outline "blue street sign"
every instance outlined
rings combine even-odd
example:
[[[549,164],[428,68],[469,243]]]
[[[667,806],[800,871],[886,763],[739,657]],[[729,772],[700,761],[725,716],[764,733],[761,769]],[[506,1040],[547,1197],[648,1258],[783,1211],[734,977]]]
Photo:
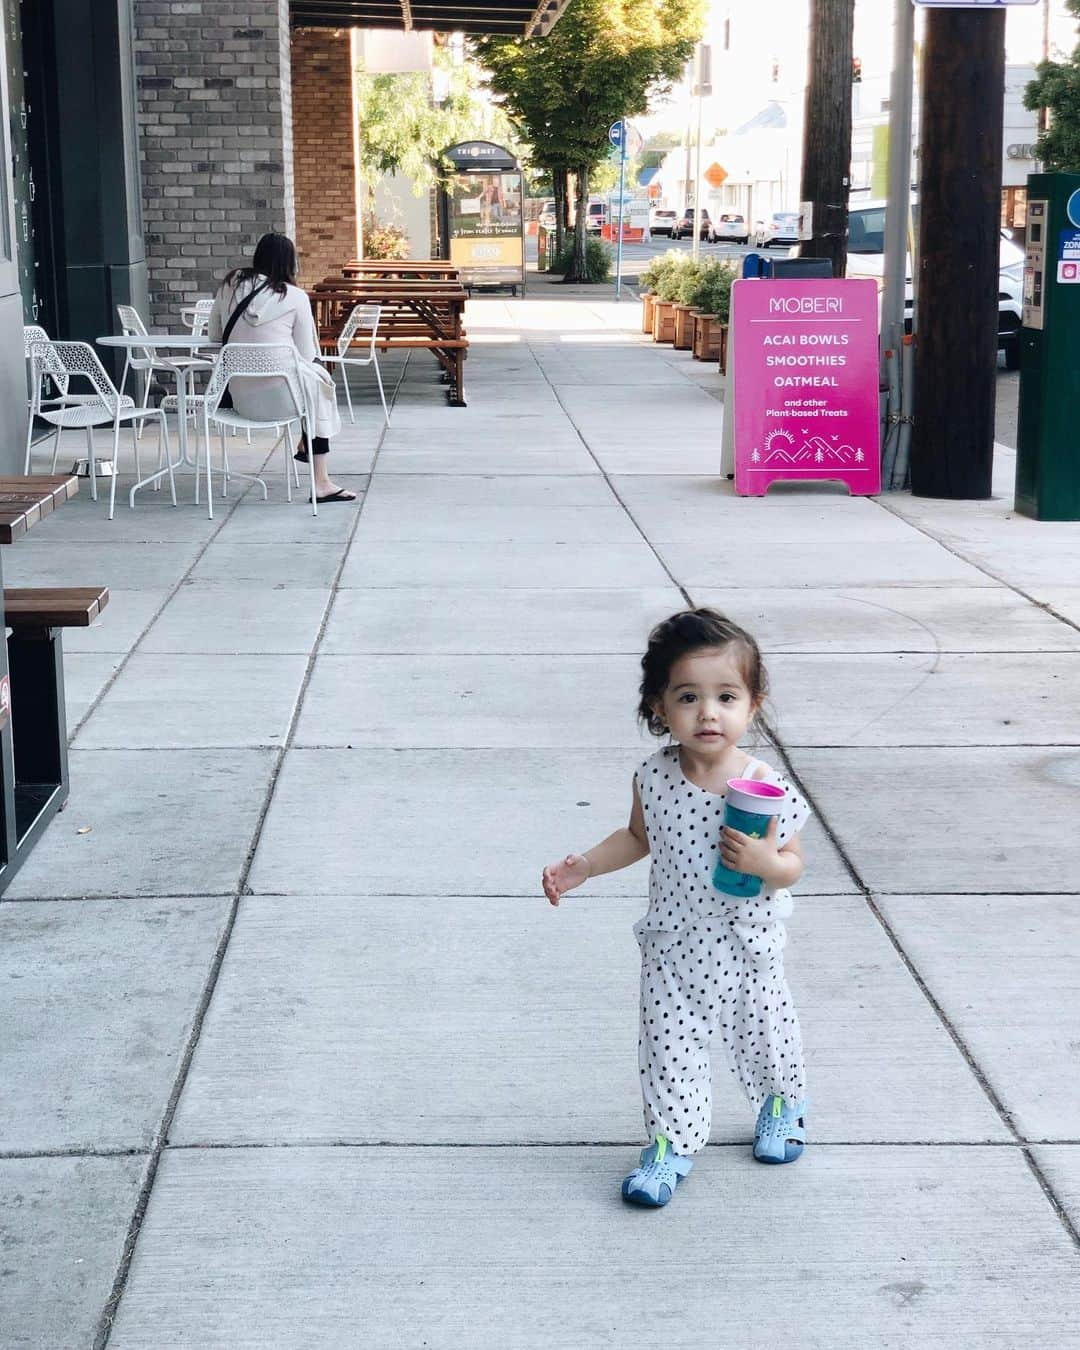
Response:
[[[623,147],[626,129],[626,123],[624,119],[620,119],[612,124],[609,128],[608,135],[609,140],[613,147],[620,149]]]
[[[917,7],[926,7],[986,9],[998,9],[1002,7],[1013,5],[1034,5],[1040,3],[1040,0],[912,0]]]
[[[1080,189],[1078,189],[1070,195],[1067,202],[1066,209],[1067,216],[1070,222],[1080,230]]]

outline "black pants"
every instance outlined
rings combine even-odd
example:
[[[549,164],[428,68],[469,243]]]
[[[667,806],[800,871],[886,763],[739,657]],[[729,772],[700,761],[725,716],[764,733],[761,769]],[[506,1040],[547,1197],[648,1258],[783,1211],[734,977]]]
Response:
[[[313,452],[316,456],[329,453],[330,445],[328,437],[313,437]],[[306,434],[302,437],[301,444],[301,449],[306,453],[308,446],[308,440]]]

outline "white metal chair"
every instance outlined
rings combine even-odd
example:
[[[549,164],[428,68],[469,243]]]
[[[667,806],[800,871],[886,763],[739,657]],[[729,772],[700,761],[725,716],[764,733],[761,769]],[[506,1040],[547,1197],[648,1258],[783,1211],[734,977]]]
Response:
[[[131,424],[134,433],[137,425],[148,417],[159,422],[159,469],[145,479],[141,477],[137,440],[133,434],[137,481],[129,492],[129,505],[134,507],[135,491],[168,475],[172,502],[176,506],[174,466],[170,453],[165,415],[159,408],[135,407],[131,397],[119,394],[90,344],[80,342],[50,342],[51,355],[47,358],[55,363],[55,373],[68,383],[75,378],[87,379],[94,391],[89,402],[74,405],[69,401],[63,406],[51,408],[39,407],[36,414],[58,429],[53,458],[54,470],[59,446],[59,431],[63,429],[84,429],[86,434],[91,496],[97,501],[96,463],[93,436],[93,428],[112,426],[114,474],[111,480],[109,520],[114,516],[120,429],[124,423]],[[43,344],[32,344],[32,364],[35,387],[40,389],[41,381],[38,366],[46,357]]]
[[[300,435],[308,433],[313,423],[299,366],[298,354],[293,344],[252,344],[230,343],[221,349],[214,363],[205,394],[200,397],[203,422],[202,442],[206,453],[206,479],[209,517],[213,518],[210,437],[210,422],[219,429],[222,454],[223,495],[227,495],[229,477],[233,476],[259,482],[266,500],[267,490],[264,480],[253,475],[233,474],[229,471],[225,439],[225,429],[274,430],[278,435],[271,452],[280,445],[284,447],[284,468],[287,501],[292,501],[293,438],[290,434],[294,427]],[[232,382],[251,378],[278,379],[292,406],[288,416],[269,420],[246,418],[233,408],[220,408],[225,388]],[[317,495],[315,485],[314,456],[308,455],[312,514],[317,516]],[[200,452],[197,440],[196,457],[196,502],[198,498],[198,465]]]
[[[341,366],[350,421],[355,422],[348,377],[348,367],[373,365],[386,424],[390,422],[375,346],[382,306],[375,304],[360,304],[352,309],[337,341],[337,355],[323,355],[322,361],[329,366],[336,364]],[[369,334],[365,355],[348,355],[350,347],[359,332]]]
[[[44,409],[100,403],[96,395],[70,394],[68,378],[52,347],[52,343],[46,330],[38,325],[24,325],[24,357],[30,364],[27,374],[29,387],[27,434],[24,461],[24,475],[31,472],[34,418]],[[59,448],[60,427],[53,434],[53,466],[54,470]]]
[[[136,347],[127,349],[119,391],[123,395],[129,370],[143,376],[141,407],[149,408],[150,387],[155,371],[165,371],[174,376],[177,367],[187,368],[188,379],[195,370],[210,370],[212,363],[208,358],[197,356],[171,356],[167,362],[157,356],[154,348],[150,346],[145,348]],[[125,336],[151,336],[136,309],[131,305],[117,304],[117,312],[122,331]]]
[[[208,337],[209,321],[214,302],[213,298],[199,298],[192,304],[181,307],[181,318],[188,323],[194,337]]]

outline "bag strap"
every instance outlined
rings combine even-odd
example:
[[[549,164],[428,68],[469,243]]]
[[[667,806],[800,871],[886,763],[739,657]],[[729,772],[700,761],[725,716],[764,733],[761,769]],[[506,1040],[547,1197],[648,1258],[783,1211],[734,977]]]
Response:
[[[222,346],[228,344],[232,332],[237,322],[254,298],[269,286],[269,279],[250,292],[237,306],[229,318],[224,328],[221,342]]]

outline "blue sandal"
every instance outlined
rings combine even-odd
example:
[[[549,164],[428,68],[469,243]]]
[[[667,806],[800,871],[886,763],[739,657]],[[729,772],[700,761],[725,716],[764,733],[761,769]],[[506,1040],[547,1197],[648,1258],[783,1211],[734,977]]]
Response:
[[[782,1096],[772,1094],[766,1098],[759,1112],[755,1129],[753,1155],[757,1161],[770,1164],[781,1164],[794,1162],[800,1157],[804,1149],[806,1138],[804,1115],[806,1104],[805,1099],[795,1107],[789,1107]]]
[[[654,1143],[641,1151],[640,1166],[628,1175],[622,1183],[621,1193],[626,1202],[660,1208],[669,1202],[680,1180],[688,1175],[693,1165],[692,1159],[675,1155],[665,1136],[659,1135]]]

